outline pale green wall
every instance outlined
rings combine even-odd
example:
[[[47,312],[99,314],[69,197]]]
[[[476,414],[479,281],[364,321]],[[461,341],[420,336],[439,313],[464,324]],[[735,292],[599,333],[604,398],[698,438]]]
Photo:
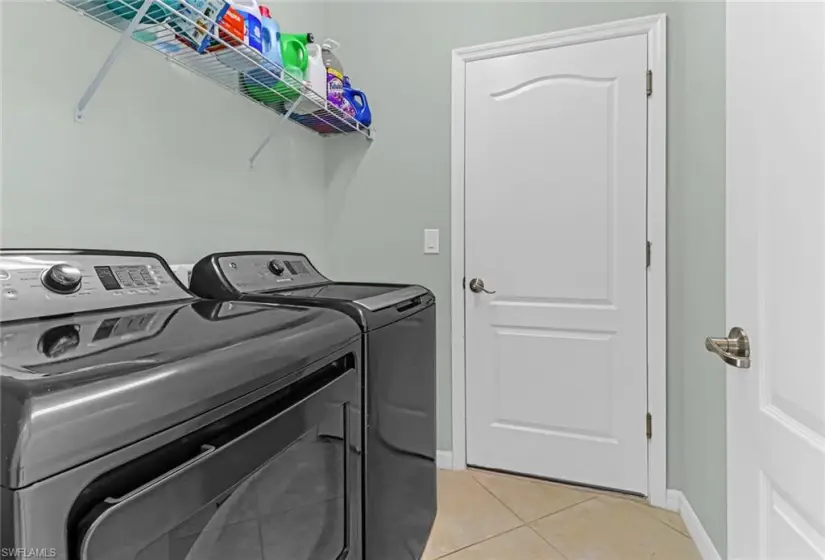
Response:
[[[93,100],[83,125],[71,120],[75,104],[116,39],[114,34],[58,5],[35,2],[2,3],[2,190],[0,198],[0,240],[4,246],[81,246],[156,250],[173,262],[189,262],[209,251],[255,247],[284,247],[308,252],[335,277],[418,282],[433,288],[438,297],[439,449],[450,449],[449,192],[450,52],[452,48],[665,11],[669,15],[668,254],[668,486],[683,490],[721,552],[725,551],[725,449],[724,368],[701,348],[704,335],[724,331],[724,7],[721,3],[558,2],[546,3],[272,3],[274,16],[289,30],[327,31],[345,44],[340,54],[357,85],[368,92],[379,134],[372,146],[356,138],[322,140],[294,127],[279,131],[253,171],[247,171],[246,160],[274,123],[272,115],[198,78],[178,72],[158,56],[132,44]],[[423,228],[441,229],[441,255],[422,255]]]
[[[256,247],[281,247],[304,251],[323,262],[324,140],[291,124],[279,131],[259,159],[255,171],[248,170],[248,158],[276,123],[279,117],[195,75],[180,70],[152,51],[131,42],[90,103],[83,124],[73,122],[74,106],[118,38],[115,33],[59,4],[36,1],[2,3],[2,190],[0,222],[3,246],[45,246],[138,249],[157,251],[173,262],[191,262],[211,251]],[[273,3],[284,23],[292,28],[323,31],[320,5],[302,3]]]
[[[725,309],[725,3],[698,2],[681,6],[681,24],[672,27],[671,45],[684,45],[672,52],[669,124],[674,133],[670,135],[669,158],[669,236],[674,258],[669,262],[670,310],[678,314],[669,321],[669,350],[675,354],[668,362],[674,374],[681,373],[681,385],[674,383],[673,391],[679,390],[682,407],[681,435],[682,471],[678,486],[685,494],[720,552],[726,558],[726,371],[723,362],[704,349],[704,338],[715,332],[727,333]]]
[[[654,13],[669,14],[668,254],[669,289],[668,306],[668,486],[683,489],[720,551],[725,551],[725,391],[723,367],[705,354],[702,344],[704,335],[724,331],[724,5],[720,3],[562,2],[535,3],[497,2],[471,3],[336,3],[327,4],[327,27],[342,44],[341,57],[356,86],[368,92],[379,135],[355,169],[360,152],[348,145],[348,156],[339,155],[329,169],[328,234],[327,252],[332,273],[339,277],[368,278],[422,283],[435,291],[438,299],[438,375],[439,449],[451,449],[450,313],[450,52],[454,48]],[[441,229],[441,255],[423,255],[423,228]]]

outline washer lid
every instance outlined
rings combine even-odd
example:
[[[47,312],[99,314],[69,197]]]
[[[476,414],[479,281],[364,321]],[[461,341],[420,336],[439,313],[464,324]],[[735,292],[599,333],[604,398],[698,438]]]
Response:
[[[370,311],[376,311],[402,303],[411,299],[425,295],[429,293],[427,289],[420,286],[411,286],[387,284],[339,283],[331,283],[321,286],[294,290],[269,292],[279,295],[353,302],[364,307]]]
[[[2,485],[11,489],[26,486],[166,429],[278,380],[285,384],[302,369],[335,353],[360,336],[360,329],[346,315],[332,310],[286,305],[277,306],[235,302],[198,301],[193,303],[145,306],[42,320],[0,324],[0,397],[2,401],[1,466]]]
[[[283,295],[293,295],[299,297],[305,297],[351,301],[366,299],[385,294],[388,290],[391,291],[398,289],[398,286],[386,286],[379,284],[330,283],[320,286],[284,291],[274,291],[266,293],[277,293]]]

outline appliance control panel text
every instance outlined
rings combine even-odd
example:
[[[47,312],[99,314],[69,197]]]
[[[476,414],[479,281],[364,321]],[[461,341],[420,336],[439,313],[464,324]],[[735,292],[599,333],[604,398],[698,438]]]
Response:
[[[0,321],[8,321],[171,301],[194,298],[176,280],[159,259],[149,256],[114,253],[54,253],[12,251],[0,253]]]
[[[217,265],[230,283],[238,290],[242,292],[248,292],[283,289],[292,289],[325,283],[329,281],[315,269],[306,256],[295,254],[271,253],[257,253],[253,254],[223,255],[217,258]]]

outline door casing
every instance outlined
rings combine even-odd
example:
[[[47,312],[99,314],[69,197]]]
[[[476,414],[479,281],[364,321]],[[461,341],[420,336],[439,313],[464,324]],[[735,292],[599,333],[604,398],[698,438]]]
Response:
[[[647,280],[648,411],[652,416],[652,433],[648,450],[648,497],[651,505],[667,508],[666,461],[666,143],[666,15],[659,14],[482,45],[456,49],[452,53],[451,152],[451,289],[452,371],[452,469],[466,470],[466,438],[465,303],[463,282],[465,277],[465,181],[464,177],[465,83],[466,66],[469,62],[608,39],[646,34],[648,40],[648,68],[652,73],[652,93],[648,99],[647,151],[647,231],[651,257]],[[640,422],[640,431],[646,427]]]

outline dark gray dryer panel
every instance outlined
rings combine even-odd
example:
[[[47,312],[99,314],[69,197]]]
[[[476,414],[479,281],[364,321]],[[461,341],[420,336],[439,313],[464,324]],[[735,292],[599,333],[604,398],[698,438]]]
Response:
[[[330,310],[292,306],[264,306],[246,303],[199,301],[191,303],[134,308],[34,321],[21,321],[0,324],[0,347],[3,357],[0,387],[3,411],[2,446],[2,485],[16,489],[152,434],[289,375],[329,355],[359,337],[360,331],[346,315]]]

